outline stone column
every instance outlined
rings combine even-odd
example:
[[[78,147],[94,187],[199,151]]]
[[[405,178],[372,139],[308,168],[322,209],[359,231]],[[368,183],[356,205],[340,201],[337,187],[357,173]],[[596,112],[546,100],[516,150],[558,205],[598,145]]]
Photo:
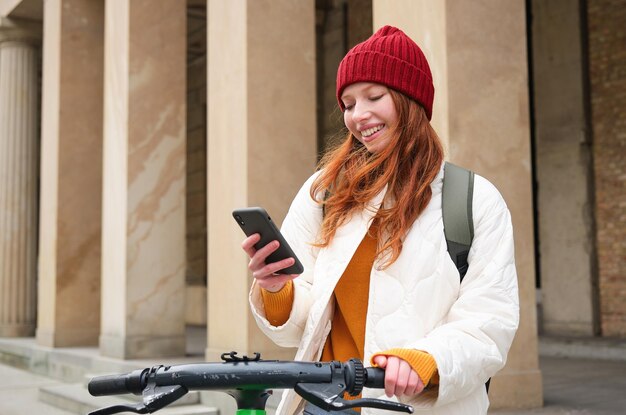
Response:
[[[584,11],[578,1],[562,2],[532,1],[533,72],[535,120],[535,150],[538,187],[537,192],[539,216],[539,243],[541,261],[542,327],[545,334],[592,336],[598,331],[596,278],[594,251],[593,210],[589,207],[593,197],[591,182],[593,177],[591,135],[588,130],[586,117],[585,74],[587,62],[583,52],[581,15]]]
[[[184,293],[185,289],[185,206],[186,28],[186,2],[177,0],[155,2],[151,0],[106,1],[105,24],[104,126],[102,261],[102,304],[100,348],[102,355],[124,359],[160,357],[168,355],[183,355],[185,351]]]
[[[516,260],[520,292],[521,322],[505,368],[494,377],[489,395],[493,407],[534,407],[542,405],[542,382],[538,363],[531,175],[530,132],[528,101],[525,4],[523,0],[501,2],[496,0],[467,2],[446,0],[439,2],[404,0],[374,0],[374,28],[387,24],[397,25],[411,36],[424,48],[435,79],[435,98],[433,122],[438,131],[449,144],[449,157],[452,161],[472,169],[491,180],[503,195],[511,211],[515,236]]]
[[[37,342],[48,347],[59,347],[97,345],[99,332],[102,165],[102,126],[104,18],[104,2],[100,0],[50,0],[45,2],[44,11],[42,136],[40,240],[39,245],[39,289]]]
[[[37,79],[39,27],[0,17],[0,336],[34,336],[36,313],[36,254],[37,232],[38,128],[38,84]]]
[[[313,0],[294,2],[290,0],[237,0],[233,1],[209,0],[208,5],[208,232],[208,337],[207,359],[216,360],[223,351],[237,350],[241,354],[258,351],[265,357],[293,357],[293,351],[278,348],[259,332],[249,311],[248,296],[251,279],[247,271],[247,258],[239,246],[245,237],[230,214],[234,208],[250,206],[263,206],[277,223],[281,223],[297,190],[314,170],[316,160],[315,51],[315,5]]]

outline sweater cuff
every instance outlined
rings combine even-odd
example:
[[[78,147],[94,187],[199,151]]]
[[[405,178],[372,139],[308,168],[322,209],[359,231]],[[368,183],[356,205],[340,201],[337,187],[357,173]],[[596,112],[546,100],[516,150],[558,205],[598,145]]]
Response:
[[[387,357],[394,356],[406,361],[419,376],[426,387],[432,380],[433,384],[438,384],[437,364],[433,356],[426,352],[412,349],[395,348],[376,353],[371,358],[370,363],[374,366],[376,366],[374,359],[377,356],[382,355]]]
[[[281,326],[286,323],[289,318],[292,309],[294,294],[293,283],[290,279],[278,292],[272,292],[261,288],[261,293],[264,305],[265,312],[267,320],[275,327]]]

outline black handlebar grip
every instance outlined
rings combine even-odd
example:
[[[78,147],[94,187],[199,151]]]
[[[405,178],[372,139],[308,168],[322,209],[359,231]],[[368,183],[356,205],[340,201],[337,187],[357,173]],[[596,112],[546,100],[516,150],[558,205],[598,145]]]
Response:
[[[369,367],[366,368],[367,374],[367,378],[365,383],[365,387],[370,388],[376,388],[380,389],[384,388],[385,370],[378,368]]]
[[[88,384],[88,391],[93,396],[100,396],[126,394],[131,393],[140,395],[145,386],[145,375],[148,371],[148,369],[143,369],[141,370],[136,370],[130,373],[93,377]]]

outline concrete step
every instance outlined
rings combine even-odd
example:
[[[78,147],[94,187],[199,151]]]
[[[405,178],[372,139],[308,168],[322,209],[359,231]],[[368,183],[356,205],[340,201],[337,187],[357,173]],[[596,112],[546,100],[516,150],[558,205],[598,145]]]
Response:
[[[98,349],[94,347],[88,348],[71,347],[61,348],[51,348],[38,345],[34,338],[0,338],[0,362],[37,374],[71,383],[80,382],[87,373],[123,373],[154,366],[155,364],[170,365],[189,363],[196,363],[203,360],[203,356],[190,357],[186,356],[152,359],[123,360],[110,358],[101,356]]]
[[[200,391],[190,391],[179,399],[173,403],[169,405],[169,407],[185,405],[190,405],[197,404],[201,402]],[[133,402],[137,403],[141,401],[141,397],[137,395],[129,394],[125,395],[117,395],[115,396],[128,402]],[[97,376],[110,375],[110,373],[104,373],[100,374],[89,374],[85,375],[84,380],[82,384],[83,388],[88,390],[88,384],[91,379]]]
[[[539,337],[539,352],[540,356],[551,357],[559,357],[619,361],[626,361],[626,339],[622,339],[593,337],[584,337],[544,336]]]
[[[78,383],[76,384],[67,384],[41,387],[39,390],[39,400],[47,404],[72,413],[83,415],[100,408],[120,404],[127,404],[131,401],[138,402],[139,397],[128,395],[124,397],[94,397],[89,394],[83,384]],[[176,406],[170,406],[158,412],[159,414],[168,415],[219,415],[219,411],[215,408],[201,405],[198,392],[189,394],[189,398],[184,397],[178,402]]]

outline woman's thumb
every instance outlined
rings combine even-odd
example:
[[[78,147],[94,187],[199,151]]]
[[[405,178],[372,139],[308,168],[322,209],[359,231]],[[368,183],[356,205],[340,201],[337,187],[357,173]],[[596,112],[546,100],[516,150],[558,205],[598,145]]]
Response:
[[[387,359],[386,356],[382,355],[377,355],[379,356],[375,356],[373,360],[375,364],[379,367],[383,369],[385,368],[387,363]]]

